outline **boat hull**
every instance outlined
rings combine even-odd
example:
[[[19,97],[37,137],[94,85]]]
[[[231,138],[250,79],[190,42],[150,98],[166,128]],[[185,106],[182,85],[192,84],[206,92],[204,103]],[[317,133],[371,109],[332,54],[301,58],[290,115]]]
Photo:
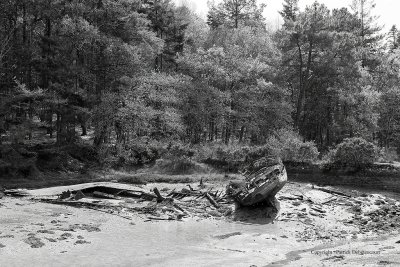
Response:
[[[283,166],[278,175],[275,175],[259,185],[254,186],[250,186],[250,188],[246,188],[236,189],[230,190],[232,196],[240,205],[245,206],[251,206],[263,202],[267,201],[271,202],[271,201],[279,191],[283,188],[287,181],[287,174],[285,169]],[[249,185],[250,181],[247,182]]]

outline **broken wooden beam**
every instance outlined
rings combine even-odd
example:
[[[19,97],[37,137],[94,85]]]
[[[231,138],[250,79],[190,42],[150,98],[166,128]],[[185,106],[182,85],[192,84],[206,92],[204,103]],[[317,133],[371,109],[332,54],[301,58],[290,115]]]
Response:
[[[326,211],[320,208],[315,206],[311,206],[311,209],[318,212],[322,213],[326,213]]]
[[[115,195],[117,196],[127,197],[134,198],[140,198],[143,192],[141,191],[122,190]]]
[[[157,202],[161,202],[165,199],[160,193],[158,189],[158,188],[155,187],[153,190],[157,197]]]
[[[320,203],[322,204],[326,204],[333,201],[337,200],[337,197],[334,196]]]
[[[323,187],[313,186],[313,188],[327,193],[338,195],[346,197],[351,198],[351,196],[342,192],[337,191],[324,188]]]
[[[113,195],[97,191],[94,191],[93,194],[94,197],[108,199],[116,199],[118,198]]]
[[[175,188],[166,196],[168,197],[172,196],[172,197],[176,194],[175,189]]]
[[[3,191],[4,195],[10,195],[14,197],[22,197],[31,196],[26,190],[16,189],[13,189],[9,190],[5,190]]]
[[[213,199],[211,195],[207,192],[206,194],[205,192],[205,195],[206,197],[215,208],[219,208],[219,204]]]
[[[146,218],[149,220],[163,220],[161,221],[168,220],[175,220],[171,217],[166,218],[158,217],[150,216]]]
[[[145,200],[152,201],[153,199],[157,199],[157,196],[149,193],[143,192],[142,193],[140,197]]]
[[[195,190],[194,190],[190,184],[187,184],[188,188],[189,186],[190,191],[197,191]]]

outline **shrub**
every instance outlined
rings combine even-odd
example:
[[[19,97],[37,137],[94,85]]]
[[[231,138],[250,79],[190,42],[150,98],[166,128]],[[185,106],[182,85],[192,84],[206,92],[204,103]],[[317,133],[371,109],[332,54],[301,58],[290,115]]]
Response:
[[[204,163],[211,165],[216,168],[221,169],[225,171],[237,171],[240,167],[246,160],[248,156],[251,152],[253,148],[248,146],[236,144],[231,144],[227,145],[220,143],[210,143],[205,145],[199,146],[195,146],[194,149],[196,152],[194,158],[196,161]]]
[[[373,163],[377,158],[378,154],[378,150],[376,146],[372,143],[365,140],[361,138],[347,138],[341,143],[336,147],[336,152],[334,158],[334,163],[339,164],[337,165],[359,168],[365,167]]]
[[[399,160],[398,154],[396,150],[396,148],[382,148],[379,153],[379,156],[378,161],[381,162],[392,163]]]
[[[297,160],[301,162],[312,162],[316,160],[319,154],[318,150],[314,142],[312,142],[308,141],[310,142],[305,142],[301,144],[298,150],[298,156]]]
[[[314,142],[310,141],[304,143],[301,138],[298,134],[291,130],[280,130],[276,135],[269,138],[266,145],[271,154],[280,157],[283,161],[296,162],[311,162],[316,160],[319,154],[318,150]]]
[[[33,178],[38,177],[39,173],[37,166],[38,157],[37,153],[31,152],[19,146],[1,145],[0,148],[0,177],[21,177],[19,176],[29,177]]]
[[[189,159],[193,157],[195,153],[196,152],[187,145],[183,145],[178,143],[176,144],[170,144],[169,146],[163,154],[162,157],[171,160],[179,160],[183,158],[187,158]]]
[[[329,164],[334,162],[335,161],[335,157],[337,150],[336,148],[330,148],[322,157],[322,163],[325,164]]]
[[[144,166],[142,165],[153,163],[159,158],[160,151],[162,151],[162,147],[160,147],[156,144],[143,142],[134,142],[127,144],[103,145],[98,149],[99,159],[101,159],[101,164],[114,168],[131,167]]]

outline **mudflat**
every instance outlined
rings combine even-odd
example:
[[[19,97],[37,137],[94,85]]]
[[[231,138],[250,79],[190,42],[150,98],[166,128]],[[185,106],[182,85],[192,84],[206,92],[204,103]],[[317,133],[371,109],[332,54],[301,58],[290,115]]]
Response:
[[[246,210],[233,206],[233,212],[228,216],[207,216],[214,208],[205,205],[204,212],[191,213],[183,218],[171,220],[154,220],[150,215],[143,212],[131,212],[128,217],[112,211],[105,212],[83,207],[74,207],[40,202],[39,198],[55,195],[67,188],[50,188],[30,191],[30,197],[15,197],[5,196],[0,201],[0,255],[2,266],[195,266],[342,266],[347,264],[357,266],[400,265],[400,236],[398,232],[396,210],[399,205],[398,201],[378,194],[369,195],[354,193],[349,197],[332,194],[298,183],[289,183],[277,195],[279,211],[274,214],[267,208],[260,207]],[[164,192],[187,185],[149,184],[140,188],[147,191],[156,186],[164,188]],[[215,184],[214,188],[223,188],[223,184]],[[115,205],[115,200],[105,200]],[[79,188],[79,184],[71,189]],[[128,204],[133,200],[126,200]]]

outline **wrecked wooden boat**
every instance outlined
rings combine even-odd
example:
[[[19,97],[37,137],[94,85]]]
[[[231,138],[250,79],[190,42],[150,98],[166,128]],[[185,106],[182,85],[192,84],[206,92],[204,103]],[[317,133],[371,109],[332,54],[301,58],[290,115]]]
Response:
[[[240,205],[245,206],[251,206],[263,202],[272,203],[275,196],[283,187],[287,181],[287,173],[285,168],[282,163],[278,163],[271,166],[264,167],[257,171],[245,176],[245,181],[238,182],[232,181],[227,187],[227,194],[234,198]]]

